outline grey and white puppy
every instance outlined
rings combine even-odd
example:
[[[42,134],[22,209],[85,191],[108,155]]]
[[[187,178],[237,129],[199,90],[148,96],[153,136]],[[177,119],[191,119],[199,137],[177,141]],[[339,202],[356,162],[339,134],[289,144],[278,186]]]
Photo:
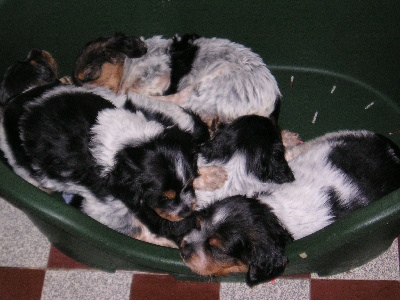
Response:
[[[210,125],[217,118],[219,122],[228,123],[240,116],[252,114],[269,117],[277,119],[279,114],[281,94],[275,79],[259,55],[243,45],[222,38],[206,38],[191,34],[167,39],[157,36],[144,40],[148,52],[140,57],[126,57],[123,66],[123,71],[109,76],[97,72],[96,78],[86,77],[82,84],[109,86],[103,78],[110,78],[113,82],[113,90],[122,93],[132,91],[149,96],[154,96],[159,99],[175,103],[196,113]],[[74,72],[79,75],[82,68],[99,68],[99,66],[88,66],[83,61]],[[111,66],[103,67],[103,73],[108,72]],[[89,57],[94,56],[86,53],[89,49],[82,51]],[[86,70],[87,75],[91,73]]]

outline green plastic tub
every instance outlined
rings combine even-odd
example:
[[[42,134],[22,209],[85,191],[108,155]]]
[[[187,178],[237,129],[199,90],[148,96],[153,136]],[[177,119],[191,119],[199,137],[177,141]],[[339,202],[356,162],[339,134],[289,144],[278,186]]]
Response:
[[[400,0],[390,0],[382,2],[369,0],[343,1],[267,1],[261,0],[223,1],[149,0],[91,1],[71,0],[67,1],[49,0],[24,1],[20,0],[0,1],[0,71],[3,75],[7,67],[16,60],[24,58],[32,47],[49,50],[59,62],[61,75],[71,74],[75,59],[86,42],[102,35],[107,36],[119,31],[132,35],[154,36],[159,34],[169,37],[176,33],[196,33],[209,37],[224,37],[248,46],[261,55],[276,77],[283,94],[283,103],[280,122],[282,128],[297,132],[306,140],[330,131],[342,129],[367,129],[380,132],[400,144]],[[168,273],[180,279],[212,280],[195,275],[182,263],[177,250],[156,246],[135,240],[113,231],[65,204],[60,195],[48,195],[25,182],[0,163],[0,195],[24,212],[58,249],[84,264],[107,271],[114,271],[118,269]],[[321,275],[335,274],[359,266],[376,257],[386,250],[400,233],[400,191],[396,191],[386,197],[342,220],[314,234],[292,243],[286,248],[290,261],[285,273],[294,274],[315,272]],[[242,281],[244,276],[230,276],[215,280]]]

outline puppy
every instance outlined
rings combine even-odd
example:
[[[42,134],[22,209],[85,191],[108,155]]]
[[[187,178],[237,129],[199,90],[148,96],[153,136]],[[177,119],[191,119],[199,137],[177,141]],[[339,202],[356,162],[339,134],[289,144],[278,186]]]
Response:
[[[107,81],[99,81],[98,78],[106,78],[107,69],[100,59],[95,65],[85,57],[94,57],[98,54],[94,49],[103,48],[102,42],[94,41],[84,48],[75,68],[75,77],[79,83],[97,86],[112,86],[113,90],[121,94],[131,91],[150,96],[158,96],[157,99],[172,102],[199,114],[201,118],[211,126],[216,118],[223,123],[228,123],[242,115],[255,114],[278,119],[281,95],[275,79],[260,57],[248,48],[244,46],[225,39],[215,38],[204,38],[193,34],[167,39],[157,36],[145,40],[147,51],[146,55],[136,58],[125,58],[123,66],[123,72],[118,72],[118,76],[113,77],[113,81],[117,78],[116,83],[111,84]],[[112,36],[106,44],[113,44]],[[99,73],[90,71],[104,69]],[[114,67],[121,66],[119,61]],[[89,76],[82,76],[83,72]]]
[[[74,77],[76,83],[80,84],[87,83],[92,86],[99,86],[106,87],[115,92],[119,91],[120,79],[123,73],[125,59],[142,57],[147,51],[146,44],[138,37],[128,37],[121,33],[115,33],[113,36],[105,38],[106,37],[100,37],[95,40],[90,42],[85,45],[75,64]]]
[[[10,100],[27,91],[42,86],[45,88],[53,87],[61,83],[58,79],[58,66],[56,61],[50,53],[46,51],[37,49],[32,49],[24,60],[18,61],[8,68],[0,84],[0,120],[2,120],[4,108]],[[0,161],[8,166],[9,165],[0,148]],[[19,134],[17,130],[14,134],[15,135]]]
[[[400,150],[397,145],[381,135],[366,131],[343,131],[335,133],[331,133],[296,147],[292,152],[293,159],[288,163],[295,177],[294,181],[279,184],[272,182],[250,197],[240,196],[232,196],[209,204],[197,212],[197,218],[193,230],[184,237],[180,246],[181,255],[185,262],[193,271],[202,275],[223,275],[239,272],[247,272],[246,281],[250,286],[273,279],[283,273],[288,261],[285,251],[285,244],[293,239],[298,239],[311,234],[394,191],[400,187]],[[243,176],[249,176],[243,169]]]
[[[93,89],[71,86],[54,86],[50,84],[30,89],[9,101],[5,109],[0,128],[0,147],[9,163],[17,174],[32,184],[56,191],[79,195],[83,197],[82,210],[96,220],[122,233],[149,241],[153,238],[175,236],[173,226],[161,228],[164,220],[173,223],[191,214],[195,206],[195,197],[193,187],[193,180],[197,175],[196,158],[196,145],[208,138],[207,127],[196,116],[175,105],[148,99],[136,94],[118,96],[105,89]],[[39,74],[47,62],[36,60]],[[172,245],[169,240],[157,239],[156,243]],[[151,221],[155,224],[145,224]]]
[[[273,120],[268,118],[254,115],[250,115],[241,117],[217,131],[214,137],[202,145],[199,156],[198,163],[199,168],[206,168],[217,167],[226,171],[226,179],[223,184],[213,189],[201,188],[196,189],[197,204],[199,208],[206,206],[217,199],[221,199],[229,196],[238,195],[248,195],[268,189],[271,183],[281,184],[294,181],[294,177],[292,171],[285,158],[285,148],[283,144],[280,130]],[[216,181],[220,180],[220,174],[216,173],[209,181]]]
[[[7,69],[5,74],[0,84],[0,105],[5,106],[9,100],[22,93],[32,88],[58,82],[58,66],[52,55],[46,51],[36,49],[32,49],[25,59],[17,62]]]

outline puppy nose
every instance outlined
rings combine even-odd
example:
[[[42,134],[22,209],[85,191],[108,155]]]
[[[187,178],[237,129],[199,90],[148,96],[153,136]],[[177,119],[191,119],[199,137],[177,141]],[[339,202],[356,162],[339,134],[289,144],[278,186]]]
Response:
[[[194,209],[192,207],[186,206],[184,207],[179,211],[178,216],[182,218],[185,218],[192,214],[192,213]]]
[[[185,188],[181,191],[179,198],[180,197],[181,202],[185,204],[186,205],[182,206],[181,210],[179,213],[180,216],[184,218],[190,215],[196,208],[196,199],[194,194],[195,193]]]
[[[180,246],[180,253],[182,258],[186,260],[189,259],[192,255],[194,251],[194,248],[192,244],[188,243],[184,240],[183,240]]]

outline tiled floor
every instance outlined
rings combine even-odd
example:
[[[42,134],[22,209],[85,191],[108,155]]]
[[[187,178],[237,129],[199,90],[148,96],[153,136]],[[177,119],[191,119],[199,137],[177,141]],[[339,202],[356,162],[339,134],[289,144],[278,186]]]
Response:
[[[293,278],[283,277],[271,283],[259,285],[251,289],[242,283],[208,283],[180,282],[167,275],[159,275],[120,271],[111,274],[92,269],[69,258],[51,246],[45,237],[36,229],[25,215],[0,198],[0,300],[68,299],[89,300],[133,299],[146,300],[159,299],[167,300],[192,299],[222,300],[241,299],[293,299],[330,300],[375,299],[400,299],[399,252],[399,246],[397,240],[387,252],[373,261],[350,272],[330,277],[321,278],[314,274],[298,276]]]

